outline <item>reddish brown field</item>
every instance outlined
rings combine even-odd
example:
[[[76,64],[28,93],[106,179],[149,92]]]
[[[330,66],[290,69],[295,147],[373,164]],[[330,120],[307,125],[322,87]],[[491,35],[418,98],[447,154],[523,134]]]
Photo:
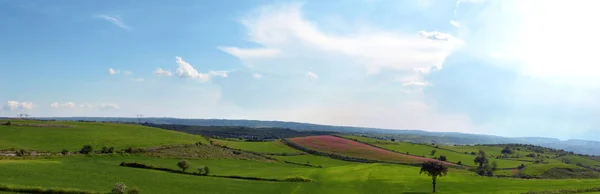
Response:
[[[313,136],[293,138],[288,139],[297,145],[317,151],[345,156],[375,160],[395,162],[412,163],[420,163],[431,159],[414,156],[406,155],[375,147],[362,143],[338,137],[326,135],[321,136]],[[451,163],[445,163],[452,165]]]

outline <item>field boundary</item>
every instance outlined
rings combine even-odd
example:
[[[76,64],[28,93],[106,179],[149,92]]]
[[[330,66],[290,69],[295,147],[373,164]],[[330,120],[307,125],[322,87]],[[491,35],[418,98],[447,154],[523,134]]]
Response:
[[[234,175],[213,175],[203,174],[195,172],[186,172],[167,168],[155,167],[151,165],[147,165],[139,163],[127,163],[123,162],[118,166],[143,169],[160,171],[179,174],[196,176],[213,177],[221,178],[238,179],[250,180],[261,181],[284,182],[315,182],[312,180],[307,178],[297,177],[293,177],[282,179],[267,178],[253,177],[246,177]]]
[[[103,194],[103,192],[95,192],[79,190],[75,189],[65,188],[50,188],[34,187],[20,186],[4,185],[0,184],[0,191],[12,192],[17,193],[25,193],[46,194],[59,194],[57,193],[64,194]]]

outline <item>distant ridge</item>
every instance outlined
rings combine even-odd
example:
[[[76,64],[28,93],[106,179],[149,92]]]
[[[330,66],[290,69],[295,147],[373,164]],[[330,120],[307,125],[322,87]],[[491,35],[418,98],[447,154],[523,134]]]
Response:
[[[534,137],[504,137],[492,135],[475,134],[471,134],[455,132],[430,132],[421,130],[387,129],[363,127],[341,126],[336,126],[296,122],[276,121],[244,120],[218,119],[190,119],[168,118],[155,118],[149,117],[141,119],[144,122],[159,124],[172,124],[187,125],[210,126],[235,126],[258,127],[270,127],[287,128],[299,131],[330,131],[348,133],[364,133],[410,135],[426,136],[438,143],[447,144],[499,144],[510,143],[529,144],[571,151],[581,154],[600,155],[600,142],[596,141],[569,139],[571,140],[562,141],[556,138]],[[45,117],[39,119],[72,120],[96,121],[119,122],[137,122],[137,118],[107,117],[57,117],[55,118]],[[421,142],[425,144],[430,142]]]

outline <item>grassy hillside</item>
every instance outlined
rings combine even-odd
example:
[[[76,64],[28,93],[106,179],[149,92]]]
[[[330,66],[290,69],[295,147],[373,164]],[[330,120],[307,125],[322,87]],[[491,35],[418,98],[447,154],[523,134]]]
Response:
[[[334,136],[330,136],[314,136],[294,138],[288,139],[292,142],[302,147],[321,152],[338,155],[359,158],[381,161],[409,163],[420,163],[431,159],[402,154],[379,148],[355,141]]]
[[[419,168],[410,166],[387,164],[356,164],[334,165],[324,168],[314,168],[278,163],[265,163],[253,161],[237,160],[190,160],[193,168],[205,165],[211,167],[211,173],[223,175],[237,175],[263,177],[277,177],[300,176],[307,177],[317,181],[310,183],[298,183],[255,181],[193,176],[122,167],[117,165],[121,162],[137,162],[164,167],[175,168],[176,159],[154,158],[149,158],[134,156],[90,157],[78,156],[46,160],[32,161],[6,161],[0,162],[0,171],[4,173],[0,178],[0,184],[19,185],[32,185],[44,187],[63,188],[70,188],[103,192],[108,192],[115,182],[123,182],[130,187],[137,187],[145,193],[193,193],[201,191],[205,193],[430,193],[431,178],[423,175],[419,175]],[[588,188],[597,187],[598,180],[533,180],[490,178],[476,176],[466,171],[453,169],[447,177],[438,178],[438,193],[520,193],[532,190],[546,190]]]
[[[216,144],[226,146],[232,148],[261,153],[274,154],[296,154],[301,152],[295,149],[289,147],[278,140],[274,141],[262,142],[255,142],[233,141],[229,141],[216,139],[212,139],[213,143]]]
[[[38,150],[58,152],[64,149],[71,151],[78,151],[84,145],[90,144],[97,149],[103,146],[111,146],[120,149],[131,147],[144,147],[179,144],[192,144],[196,142],[200,142],[209,143],[206,139],[200,136],[136,125],[108,123],[78,122],[21,121],[12,121],[13,125],[9,126],[4,125],[0,125],[0,150],[12,148]],[[16,126],[18,125],[32,125],[30,126]]]

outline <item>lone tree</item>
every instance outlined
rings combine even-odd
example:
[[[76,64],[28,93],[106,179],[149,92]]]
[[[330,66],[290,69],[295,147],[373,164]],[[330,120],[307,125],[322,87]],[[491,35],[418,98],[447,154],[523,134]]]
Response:
[[[178,162],[177,165],[178,167],[182,169],[183,172],[190,167],[190,163],[186,160],[182,160]]]
[[[420,170],[420,174],[424,173],[427,175],[432,177],[433,191],[434,192],[436,192],[436,181],[439,175],[439,177],[441,177],[447,175],[448,170],[449,169],[440,162],[432,161],[427,161],[422,164],[422,166]]]
[[[93,150],[92,146],[90,145],[85,145],[79,152],[82,154],[90,154]]]
[[[513,150],[508,147],[504,147],[502,151],[500,152],[503,154],[513,154],[514,153]]]
[[[434,153],[438,152],[436,150],[432,150],[431,153],[432,156],[436,154]]]
[[[479,150],[479,151],[476,158],[474,160],[475,163],[478,164],[476,171],[480,176],[493,176],[493,167],[489,165],[489,160],[488,160],[485,152],[481,150]]]

